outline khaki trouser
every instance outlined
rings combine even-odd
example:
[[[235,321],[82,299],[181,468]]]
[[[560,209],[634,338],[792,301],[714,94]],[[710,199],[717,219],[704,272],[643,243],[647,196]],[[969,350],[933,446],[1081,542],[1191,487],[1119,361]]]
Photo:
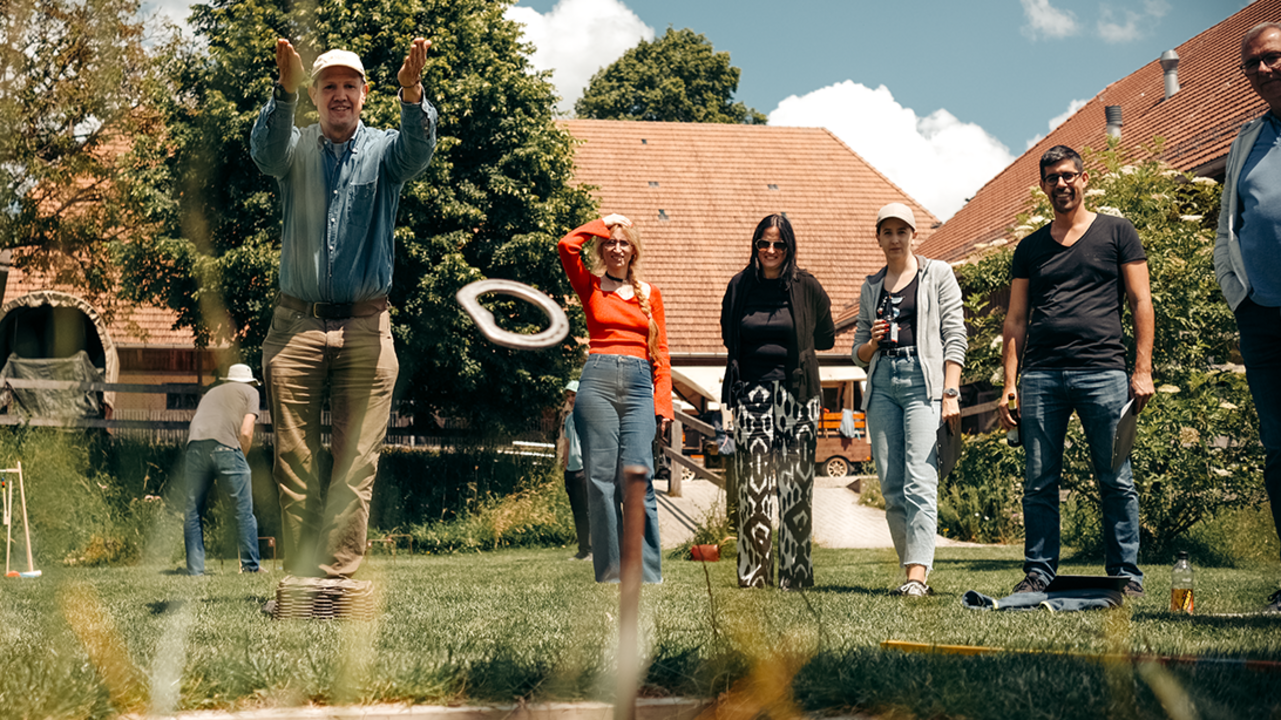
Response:
[[[399,369],[387,311],[367,317],[326,320],[312,317],[295,310],[277,307],[263,349],[263,363],[271,410],[275,451],[274,478],[278,486],[282,516],[282,548],[286,571],[299,576],[349,577],[359,568],[365,549],[370,500],[379,456],[390,413],[393,390]],[[327,396],[331,413],[331,447],[334,462],[328,478],[322,478],[317,459],[322,448],[322,409]]]

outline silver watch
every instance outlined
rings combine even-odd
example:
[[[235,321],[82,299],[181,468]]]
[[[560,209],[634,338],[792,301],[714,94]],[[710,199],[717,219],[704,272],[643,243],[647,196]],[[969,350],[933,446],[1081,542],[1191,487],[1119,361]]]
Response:
[[[946,388],[943,392],[943,396],[950,398],[955,398],[959,397],[960,393],[959,389],[955,388]]]

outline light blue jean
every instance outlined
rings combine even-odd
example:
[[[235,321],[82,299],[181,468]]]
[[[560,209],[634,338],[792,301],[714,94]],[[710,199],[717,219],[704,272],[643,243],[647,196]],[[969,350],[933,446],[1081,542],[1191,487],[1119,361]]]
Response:
[[[1139,502],[1128,458],[1115,474],[1111,469],[1112,444],[1120,414],[1128,399],[1129,385],[1126,373],[1120,370],[1073,371],[1069,370],[1035,370],[1023,373],[1020,386],[1021,433],[1026,453],[1026,466],[1023,505],[1025,525],[1025,573],[1035,571],[1052,580],[1056,575],[1060,552],[1060,490],[1064,444],[1070,416],[1075,409],[1082,424],[1101,497],[1106,574],[1128,576],[1141,583],[1143,575],[1137,565],[1140,537]]]
[[[185,475],[187,486],[187,497],[184,524],[184,536],[188,575],[203,575],[205,568],[205,553],[201,521],[211,484],[215,476],[233,501],[238,532],[238,545],[241,570],[256,573],[259,569],[259,553],[257,541],[257,525],[253,510],[251,472],[241,448],[231,448],[214,440],[197,440],[187,445]]]
[[[610,354],[590,354],[584,367],[574,407],[574,423],[580,438],[584,467],[587,474],[588,511],[593,563],[597,582],[618,582],[620,578],[621,546],[623,527],[623,467],[640,464],[646,468],[645,525],[643,533],[642,578],[645,583],[661,583],[661,550],[656,499],[653,487],[653,443],[656,427],[651,368],[646,360],[631,356]]]
[[[867,422],[871,447],[886,507],[886,518],[901,565],[922,565],[928,569],[932,567],[937,529],[938,464],[937,455],[937,432],[940,422],[941,402],[929,398],[919,357],[880,357],[870,382],[870,394],[867,407]]]

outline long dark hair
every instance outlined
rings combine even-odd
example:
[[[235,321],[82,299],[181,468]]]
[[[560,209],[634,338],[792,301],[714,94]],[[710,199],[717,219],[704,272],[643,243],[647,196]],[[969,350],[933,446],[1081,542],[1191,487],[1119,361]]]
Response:
[[[762,238],[765,231],[772,227],[777,229],[781,240],[787,245],[787,255],[780,270],[780,276],[783,280],[785,285],[789,285],[793,278],[796,265],[796,252],[797,246],[795,236],[790,222],[784,214],[771,214],[760,221],[754,231],[751,243],[751,255],[748,267],[754,268],[756,280],[763,278],[759,264],[756,246],[756,242]]]

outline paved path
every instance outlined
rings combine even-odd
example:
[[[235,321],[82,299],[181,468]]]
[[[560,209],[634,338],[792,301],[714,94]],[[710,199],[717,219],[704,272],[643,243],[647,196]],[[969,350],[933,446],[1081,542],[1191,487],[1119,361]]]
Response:
[[[884,511],[859,504],[859,495],[847,487],[855,481],[853,477],[839,478],[817,477],[814,491],[814,542],[819,546],[829,548],[893,548]],[[707,480],[685,480],[682,484],[682,498],[671,497],[667,492],[667,482],[659,480],[655,485],[659,509],[660,534],[664,548],[676,547],[691,539],[696,529],[714,511],[723,515],[725,506],[724,491]],[[938,547],[974,545],[939,536],[935,541]]]

